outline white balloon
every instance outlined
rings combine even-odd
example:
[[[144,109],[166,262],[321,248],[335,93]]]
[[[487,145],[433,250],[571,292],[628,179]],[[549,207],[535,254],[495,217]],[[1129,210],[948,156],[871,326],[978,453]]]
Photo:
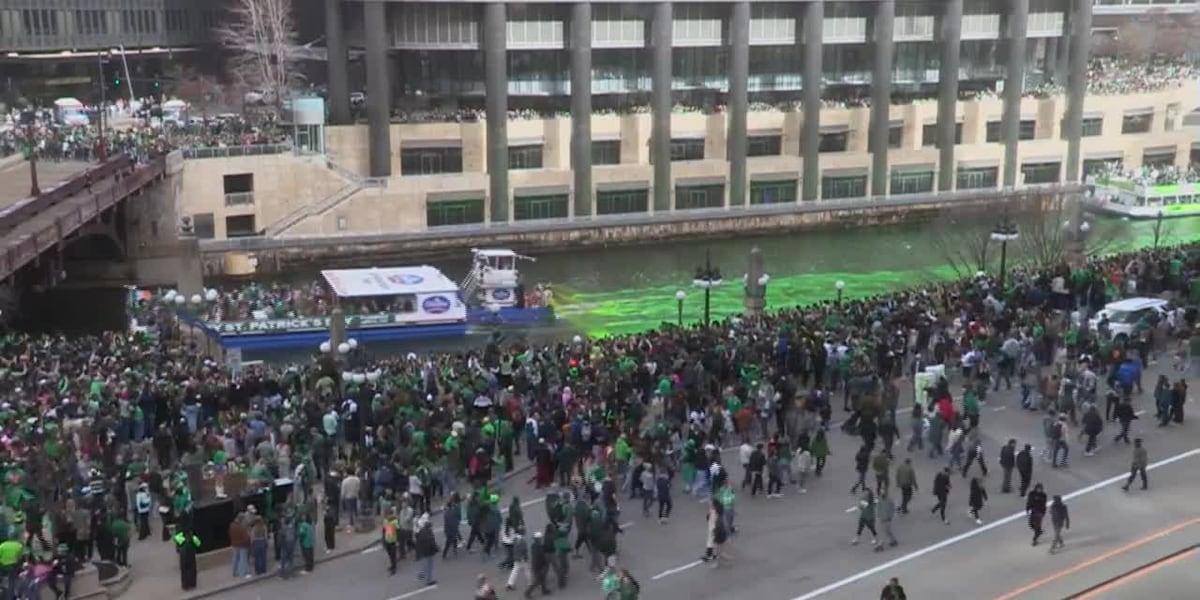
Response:
[[[322,353],[326,353],[330,352],[331,346],[330,341],[324,341],[319,344],[319,349]]]
[[[347,342],[351,350],[358,348],[358,344],[357,340],[353,338],[349,338]]]
[[[350,351],[350,347],[348,343],[343,342],[338,345],[337,349],[340,354],[346,354]]]

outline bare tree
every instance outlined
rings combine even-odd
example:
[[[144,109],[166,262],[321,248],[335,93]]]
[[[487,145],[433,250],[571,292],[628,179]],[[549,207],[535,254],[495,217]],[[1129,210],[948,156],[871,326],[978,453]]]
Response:
[[[216,29],[217,38],[231,54],[231,74],[245,89],[259,92],[261,101],[279,107],[290,91],[301,83],[303,76],[296,64],[297,29],[291,0],[232,0],[225,23]]]
[[[931,234],[932,247],[953,271],[957,278],[967,278],[979,271],[987,271],[991,257],[990,230],[976,220],[954,215],[951,211],[945,211],[946,214],[935,222]]]
[[[1019,220],[1020,235],[1019,242],[1020,254],[1026,264],[1035,269],[1045,269],[1068,262],[1075,236],[1083,235],[1083,257],[1107,253],[1117,240],[1111,231],[1100,231],[1093,222],[1085,218],[1077,224],[1072,219],[1070,203],[1075,201],[1063,193],[1051,196],[1035,196],[1036,202],[1044,208],[1044,212],[1027,212]],[[1073,227],[1083,225],[1087,226],[1081,234],[1073,231]]]

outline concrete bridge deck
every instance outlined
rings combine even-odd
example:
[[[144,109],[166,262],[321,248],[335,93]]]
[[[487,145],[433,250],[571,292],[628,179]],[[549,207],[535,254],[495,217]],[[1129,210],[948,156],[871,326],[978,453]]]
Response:
[[[29,196],[30,184],[29,163],[22,159],[0,161],[0,211]],[[82,161],[49,161],[39,160],[36,165],[40,189],[47,190],[83,172],[90,164]]]

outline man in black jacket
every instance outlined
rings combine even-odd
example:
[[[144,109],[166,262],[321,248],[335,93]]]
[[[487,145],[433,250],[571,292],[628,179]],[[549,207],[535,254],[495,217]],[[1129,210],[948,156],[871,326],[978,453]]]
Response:
[[[945,514],[947,506],[947,501],[951,486],[950,467],[946,467],[935,476],[933,484],[933,493],[938,501],[931,511],[931,513],[940,513],[940,517],[944,523],[948,524]]]
[[[546,583],[550,564],[550,552],[547,548],[547,543],[541,532],[534,532],[533,541],[529,544],[532,582],[523,595],[527,598],[532,598],[534,590],[539,589],[544,596],[551,593]]]
[[[756,496],[758,492],[763,490],[763,472],[766,465],[766,458],[763,449],[762,443],[758,443],[750,456],[748,467],[752,477],[751,486],[751,495]]]
[[[1016,466],[1020,479],[1019,490],[1020,496],[1024,497],[1028,490],[1032,475],[1033,462],[1031,445],[1025,444],[1023,448],[1016,456]]]
[[[999,460],[1003,474],[1003,478],[1001,486],[1001,493],[1011,493],[1012,473],[1015,466],[1016,448],[1016,439],[1009,439],[1000,451]]]
[[[1130,442],[1128,434],[1132,420],[1138,419],[1136,414],[1129,399],[1123,399],[1117,406],[1114,411],[1114,418],[1119,422],[1121,429],[1117,436],[1114,437],[1114,443],[1123,439],[1127,446]]]

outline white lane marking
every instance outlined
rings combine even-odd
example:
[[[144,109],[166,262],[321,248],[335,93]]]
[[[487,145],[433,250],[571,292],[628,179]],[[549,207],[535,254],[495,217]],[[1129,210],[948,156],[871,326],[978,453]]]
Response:
[[[857,506],[853,506],[843,511],[846,513],[851,513],[857,510],[858,508]]]
[[[667,570],[652,577],[652,580],[657,580],[698,566],[705,561],[696,560],[684,565]]]
[[[626,529],[636,525],[636,521],[631,521],[629,522],[620,524],[619,527],[622,529]]]
[[[380,550],[383,548],[379,545],[375,545],[365,549],[360,552],[360,554],[367,554],[375,552]]]
[[[389,600],[403,600],[437,589],[439,585],[434,585],[430,586],[426,586],[416,590],[387,599]]]
[[[1003,411],[1007,409],[1007,406],[1001,406],[993,407],[992,410],[994,412]]]
[[[795,598],[792,600],[811,600],[858,582],[862,580],[890,570],[900,565],[1012,522],[1025,519],[1027,514],[1022,511],[925,547],[872,568],[827,585],[816,590]],[[1065,495],[1064,499],[1068,500],[1085,495],[1126,479],[1129,473],[1123,473],[1090,485]],[[1147,470],[1153,470],[1200,454],[1200,447],[1159,461],[1148,465]]]
[[[1135,412],[1135,416],[1136,416],[1140,417],[1141,416],[1147,412],[1145,409],[1143,409]]]

